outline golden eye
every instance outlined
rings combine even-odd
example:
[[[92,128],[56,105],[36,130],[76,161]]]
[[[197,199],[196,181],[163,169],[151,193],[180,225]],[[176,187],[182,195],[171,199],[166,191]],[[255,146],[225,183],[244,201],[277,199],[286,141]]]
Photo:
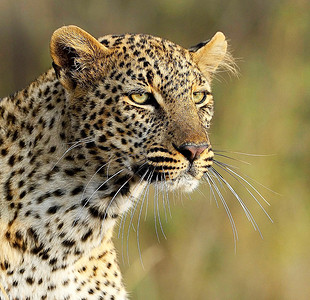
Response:
[[[133,94],[129,95],[129,98],[133,101],[138,104],[144,104],[149,98],[149,94],[147,93],[136,93],[138,94]]]
[[[206,100],[207,96],[207,92],[194,92],[193,95],[193,100],[197,105],[201,104]]]

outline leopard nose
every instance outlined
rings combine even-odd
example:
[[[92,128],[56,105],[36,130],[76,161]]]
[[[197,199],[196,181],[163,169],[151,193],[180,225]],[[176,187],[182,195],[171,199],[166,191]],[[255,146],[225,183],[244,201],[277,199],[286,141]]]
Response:
[[[180,146],[175,148],[182,154],[182,155],[188,159],[191,163],[195,160],[207,149],[209,145],[207,144],[202,144],[198,145],[194,144],[183,144]]]

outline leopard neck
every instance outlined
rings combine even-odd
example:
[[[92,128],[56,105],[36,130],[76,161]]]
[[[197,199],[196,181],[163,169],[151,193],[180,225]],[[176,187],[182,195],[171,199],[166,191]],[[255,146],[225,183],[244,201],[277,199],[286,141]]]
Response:
[[[125,170],[120,170],[112,174],[108,172],[108,161],[102,161],[100,171],[97,164],[93,166],[87,159],[87,141],[75,141],[70,134],[70,116],[66,113],[67,99],[64,89],[59,83],[53,70],[49,70],[26,89],[10,97],[6,98],[0,104],[7,109],[2,111],[3,119],[7,123],[1,122],[1,149],[7,149],[8,153],[0,162],[7,169],[0,176],[7,176],[1,181],[7,183],[0,188],[1,203],[11,202],[8,210],[6,203],[1,209],[3,221],[0,226],[2,237],[11,248],[23,258],[23,253],[32,253],[44,260],[61,256],[62,260],[58,265],[74,262],[100,245],[105,236],[114,226],[118,217],[130,208],[136,196],[140,194],[144,186]],[[8,126],[17,130],[7,130]]]

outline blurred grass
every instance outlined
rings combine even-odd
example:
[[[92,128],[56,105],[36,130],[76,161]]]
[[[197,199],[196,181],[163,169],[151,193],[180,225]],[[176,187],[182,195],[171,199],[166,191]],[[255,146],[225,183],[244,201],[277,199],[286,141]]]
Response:
[[[236,254],[230,222],[221,203],[217,209],[214,199],[210,200],[210,192],[206,184],[189,197],[184,195],[180,201],[178,194],[170,196],[172,218],[165,222],[165,211],[161,208],[161,217],[167,240],[159,232],[160,242],[157,241],[154,222],[153,209],[150,202],[147,219],[142,218],[139,232],[144,270],[139,259],[136,234],[130,230],[129,249],[130,267],[127,262],[126,252],[127,226],[124,232],[124,261],[121,265],[125,275],[125,281],[133,299],[310,299],[309,279],[310,275],[310,211],[309,198],[310,158],[309,154],[310,138],[310,92],[309,88],[310,76],[310,4],[308,0],[256,1],[235,0],[229,1],[177,0],[140,1],[136,0],[92,1],[42,1],[0,0],[0,96],[4,96],[24,87],[51,65],[48,46],[51,34],[57,28],[65,24],[77,24],[97,37],[108,33],[143,32],[165,37],[186,47],[209,38],[219,29],[229,37],[240,68],[240,79],[230,78],[224,75],[214,81],[216,111],[210,135],[215,149],[270,155],[256,157],[233,154],[228,154],[238,159],[249,161],[251,165],[231,162],[241,167],[241,171],[282,195],[277,195],[256,184],[258,188],[272,205],[265,207],[274,221],[273,225],[250,197],[237,182],[233,185],[245,200],[262,231],[263,240],[253,229],[236,200],[228,192],[225,196],[235,220],[239,235]],[[115,240],[121,257],[122,238]]]

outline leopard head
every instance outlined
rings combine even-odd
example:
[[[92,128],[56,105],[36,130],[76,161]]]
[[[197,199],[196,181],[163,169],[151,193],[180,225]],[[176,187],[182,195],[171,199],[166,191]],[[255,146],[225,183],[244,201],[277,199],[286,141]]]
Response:
[[[170,189],[181,188],[186,191],[190,191],[197,186],[199,180],[212,164],[213,154],[208,132],[213,112],[213,99],[211,89],[211,83],[213,75],[219,67],[229,66],[230,56],[227,51],[227,43],[224,35],[218,31],[210,41],[201,43],[187,50],[165,39],[141,34],[109,35],[98,40],[76,26],[64,26],[53,33],[50,46],[54,69],[59,80],[66,90],[71,124],[68,135],[72,141],[90,138],[91,142],[85,144],[87,160],[99,167],[108,161],[110,173],[124,170],[129,176],[136,177],[149,182],[164,182]]]

